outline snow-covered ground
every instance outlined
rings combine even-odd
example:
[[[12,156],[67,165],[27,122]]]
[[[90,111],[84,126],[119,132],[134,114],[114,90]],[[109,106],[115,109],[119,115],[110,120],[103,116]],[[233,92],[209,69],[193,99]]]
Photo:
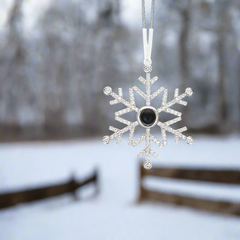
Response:
[[[123,139],[122,145],[111,144],[107,146],[102,144],[100,139],[85,141],[76,141],[60,142],[4,144],[0,145],[0,191],[4,192],[14,189],[63,181],[74,175],[80,178],[87,176],[97,167],[100,173],[100,194],[96,197],[91,197],[93,186],[79,191],[79,196],[82,200],[75,201],[73,197],[68,195],[34,203],[26,204],[0,211],[0,240],[66,240],[70,239],[93,240],[184,240],[240,240],[240,219],[232,216],[227,216],[161,204],[153,204],[149,203],[135,204],[138,193],[138,179],[139,161],[136,156],[143,146],[134,148],[127,146],[127,139]],[[159,157],[153,161],[153,165],[176,166],[200,166],[224,168],[240,168],[240,138],[232,137],[225,139],[198,137],[195,138],[195,145],[188,146],[183,141],[178,145],[173,144],[173,139],[169,141],[169,145],[162,149],[158,149]],[[176,183],[170,180],[157,180],[149,177],[145,182],[151,189],[160,188],[170,192],[172,191],[190,195],[198,195],[211,198],[226,199],[230,201],[240,201],[240,187],[219,186],[207,184],[187,183],[183,181]]]

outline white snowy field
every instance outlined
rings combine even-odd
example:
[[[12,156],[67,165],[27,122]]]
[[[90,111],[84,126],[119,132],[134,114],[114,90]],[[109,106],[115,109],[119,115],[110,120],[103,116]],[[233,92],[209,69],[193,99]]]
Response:
[[[102,144],[100,139],[85,141],[4,144],[0,145],[0,191],[4,192],[33,186],[63,181],[74,175],[82,179],[98,167],[100,174],[100,194],[96,197],[90,197],[95,188],[91,186],[79,191],[79,200],[75,201],[72,195],[67,195],[29,204],[23,204],[15,207],[0,211],[0,240],[66,240],[70,239],[93,240],[178,240],[240,240],[240,219],[232,216],[222,215],[167,205],[146,203],[139,204],[135,203],[138,193],[138,179],[139,161],[135,155],[142,149],[142,145],[135,148],[127,146],[127,140],[123,138],[122,145],[111,144],[107,146]],[[162,149],[158,149],[159,157],[153,161],[153,165],[176,166],[201,166],[223,168],[240,168],[240,141],[239,137],[221,138],[210,138],[195,136],[195,144],[188,146],[182,141],[177,146],[171,139],[169,145]],[[169,192],[179,192],[183,194],[235,201],[240,201],[240,187],[221,186],[212,184],[187,183],[183,181],[177,183],[170,180],[157,180],[149,177],[144,183],[150,188],[159,188]]]

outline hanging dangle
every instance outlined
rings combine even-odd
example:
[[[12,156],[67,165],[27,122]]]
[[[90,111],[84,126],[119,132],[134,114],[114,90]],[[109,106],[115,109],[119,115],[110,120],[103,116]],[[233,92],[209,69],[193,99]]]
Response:
[[[151,21],[149,30],[146,29],[145,6],[145,1],[142,0],[142,7],[143,27],[142,31],[143,37],[144,59],[144,65],[143,69],[146,74],[145,78],[140,76],[138,80],[146,86],[146,92],[141,91],[136,85],[129,89],[129,95],[130,99],[129,101],[124,98],[122,88],[118,88],[118,93],[113,92],[111,87],[108,86],[103,89],[104,94],[112,97],[114,99],[110,101],[110,105],[121,103],[126,106],[125,108],[115,113],[115,120],[126,125],[124,128],[120,129],[110,126],[109,130],[113,132],[111,135],[103,137],[103,143],[108,144],[112,139],[116,138],[116,142],[119,144],[124,133],[129,132],[128,144],[135,147],[142,142],[145,141],[145,148],[137,155],[140,157],[145,156],[144,168],[148,170],[152,168],[152,164],[150,160],[150,155],[157,157],[157,153],[151,149],[150,145],[151,141],[161,148],[167,145],[167,137],[166,133],[168,132],[173,134],[175,138],[175,142],[178,144],[180,138],[190,145],[194,142],[192,136],[187,136],[183,134],[188,129],[185,127],[175,129],[170,126],[180,121],[182,113],[171,108],[174,104],[179,104],[187,107],[187,102],[183,98],[193,95],[193,91],[191,88],[187,88],[184,93],[179,95],[179,89],[175,89],[173,100],[168,101],[168,90],[161,86],[157,91],[153,92],[151,91],[151,87],[158,79],[158,77],[151,78],[150,74],[152,71],[152,62],[151,58],[153,37],[153,19],[155,4],[154,0],[152,2]],[[135,141],[133,140],[135,129],[138,125],[146,129],[145,133]],[[175,117],[174,119],[164,122],[159,121],[159,116],[162,112],[169,113]],[[162,137],[162,141],[158,140],[151,132],[151,128],[156,125],[159,126]],[[146,105],[140,108],[137,107],[135,101],[135,93],[139,94],[146,102]],[[151,106],[151,101],[160,94],[162,94],[162,101],[158,109]],[[130,112],[136,112],[136,121],[132,122],[125,119],[121,116]]]

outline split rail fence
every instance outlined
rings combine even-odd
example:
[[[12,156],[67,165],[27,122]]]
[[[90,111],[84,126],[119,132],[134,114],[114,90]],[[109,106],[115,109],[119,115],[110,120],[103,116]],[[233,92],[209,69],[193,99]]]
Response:
[[[161,191],[157,191],[148,189],[144,187],[143,181],[146,177],[150,176],[154,177],[174,179],[178,181],[181,180],[193,181],[213,183],[218,184],[239,185],[240,188],[240,171],[228,169],[229,170],[215,169],[194,169],[172,168],[153,168],[150,170],[145,170],[141,163],[140,172],[140,192],[139,201],[143,201],[147,200],[163,202],[163,203],[172,204],[180,206],[185,206],[198,209],[217,212],[222,213],[230,214],[240,216],[240,203],[227,201],[221,201],[203,198],[186,196],[187,195],[175,194],[171,194]]]
[[[45,186],[17,191],[0,194],[0,209],[11,207],[21,203],[26,203],[57,196],[68,193],[76,194],[74,193],[80,188],[88,184],[89,184],[93,183],[96,187],[96,193],[98,190],[98,172],[94,170],[94,173],[81,182],[77,181],[73,178],[71,180],[61,184],[57,184],[53,185]]]

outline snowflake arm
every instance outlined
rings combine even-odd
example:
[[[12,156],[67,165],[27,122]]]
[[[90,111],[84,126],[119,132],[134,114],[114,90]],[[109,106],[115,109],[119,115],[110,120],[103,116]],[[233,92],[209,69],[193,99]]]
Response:
[[[181,105],[187,106],[187,102],[181,100],[187,96],[191,96],[193,93],[193,92],[191,88],[187,88],[185,92],[186,93],[184,93],[179,96],[178,97],[178,92],[179,90],[177,89],[175,90],[174,99],[167,103],[168,90],[164,90],[163,98],[162,103],[162,105],[158,110],[159,113],[163,111],[167,111],[168,108],[169,110],[169,108],[177,103]]]
[[[179,91],[177,88],[175,91],[173,100],[167,103],[167,97],[168,93],[164,90],[162,105],[158,110],[159,113],[163,111],[171,114],[176,116],[178,117],[171,120],[164,123],[163,123],[159,121],[157,124],[161,129],[161,132],[164,145],[168,144],[167,143],[166,135],[166,131],[172,133],[175,137],[175,141],[178,145],[179,141],[179,138],[185,140],[187,144],[192,144],[193,142],[193,138],[189,136],[190,137],[188,137],[181,133],[187,131],[187,128],[185,127],[178,129],[173,129],[170,125],[174,124],[182,120],[181,117],[181,113],[172,109],[170,109],[170,107],[177,103],[186,106],[188,102],[183,101],[182,99],[193,94],[193,91],[189,88],[187,88],[185,92],[179,96]]]
[[[108,136],[104,136],[103,141],[104,143],[108,144],[112,139],[117,138],[117,144],[121,143],[122,134],[129,131],[129,144],[132,145],[133,137],[135,129],[135,128],[138,124],[137,120],[136,122],[131,122],[121,117],[120,116],[132,111],[134,111],[138,112],[138,109],[135,104],[134,94],[132,89],[129,90],[130,100],[130,102],[126,101],[123,97],[122,89],[120,87],[118,90],[118,94],[114,93],[110,87],[106,87],[104,88],[104,92],[106,95],[110,95],[115,99],[109,102],[112,105],[120,103],[124,103],[123,104],[128,107],[126,108],[116,112],[115,115],[115,120],[124,124],[128,125],[122,129],[118,129],[111,126],[109,128],[110,131],[114,132],[112,135]]]

